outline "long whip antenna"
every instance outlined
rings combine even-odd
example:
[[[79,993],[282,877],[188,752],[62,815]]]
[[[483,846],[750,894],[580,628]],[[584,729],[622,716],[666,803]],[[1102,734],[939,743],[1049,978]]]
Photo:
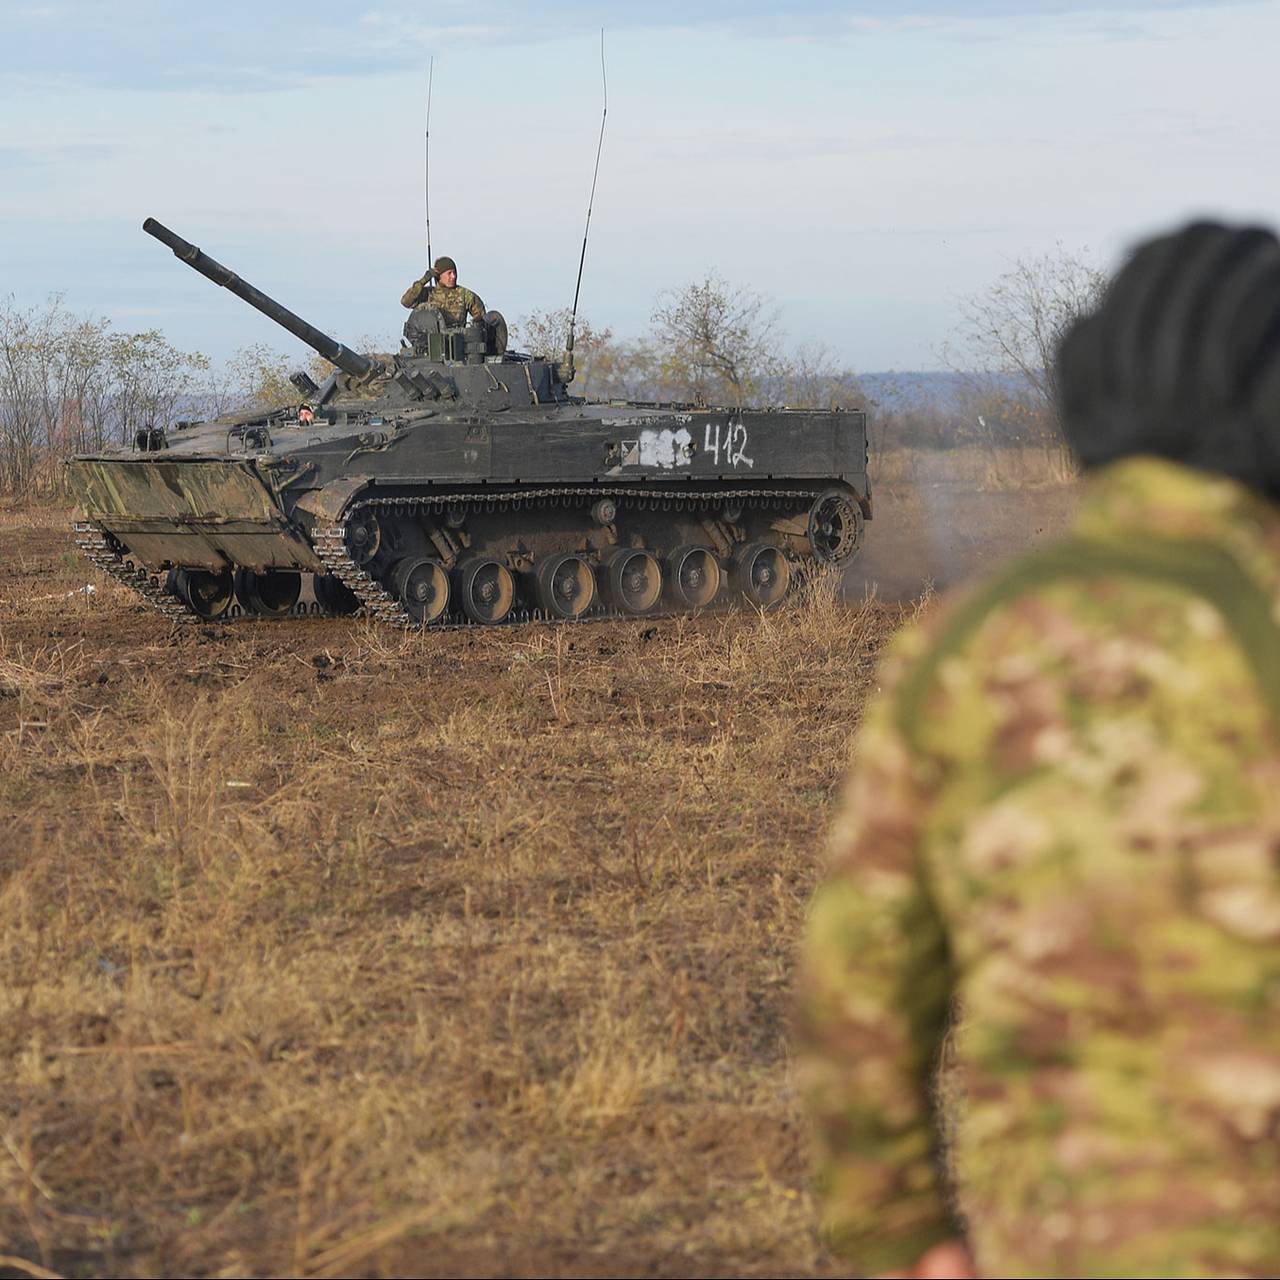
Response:
[[[607,114],[607,83],[604,42],[604,29],[601,28],[600,49],[603,103],[601,122],[594,168],[577,279],[566,347],[571,372],[577,312],[591,217],[597,181]]]
[[[429,78],[425,120],[424,161],[424,204],[426,231],[428,270],[433,262],[431,246],[431,239],[429,201],[429,149],[430,121],[434,60],[432,55],[429,66]]]

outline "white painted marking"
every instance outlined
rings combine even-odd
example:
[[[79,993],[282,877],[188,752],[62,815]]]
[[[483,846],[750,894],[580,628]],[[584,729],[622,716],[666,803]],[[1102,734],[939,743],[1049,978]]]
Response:
[[[754,468],[754,460],[745,453],[748,443],[748,431],[740,419],[724,424],[723,431],[720,423],[708,421],[705,428],[704,451],[712,455],[713,463],[718,466],[723,455],[726,465],[736,468],[743,467]]]
[[[641,465],[668,470],[690,465],[693,455],[692,438],[688,430],[683,427],[673,433],[668,427],[657,431],[641,430],[639,442],[639,461]]]

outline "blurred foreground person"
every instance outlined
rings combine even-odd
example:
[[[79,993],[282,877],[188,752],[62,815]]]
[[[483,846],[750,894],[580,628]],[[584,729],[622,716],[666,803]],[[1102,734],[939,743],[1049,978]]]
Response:
[[[1058,358],[1067,433],[1089,475],[1074,534],[959,597],[896,642],[859,736],[855,772],[833,840],[834,873],[813,903],[801,1000],[808,1095],[818,1123],[823,1220],[830,1244],[864,1274],[1032,1276],[1280,1275],[1280,505],[1280,243],[1266,231],[1199,224],[1142,246],[1114,282],[1100,310],[1071,331]]]

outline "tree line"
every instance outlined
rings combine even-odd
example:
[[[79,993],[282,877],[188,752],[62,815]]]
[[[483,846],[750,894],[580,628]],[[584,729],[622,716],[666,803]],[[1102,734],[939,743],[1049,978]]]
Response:
[[[752,288],[730,284],[715,272],[656,297],[648,332],[630,340],[580,317],[575,335],[575,393],[593,399],[870,410],[872,449],[912,448],[941,449],[961,445],[1058,447],[1052,358],[1062,331],[1100,298],[1107,279],[1082,256],[1059,248],[1049,255],[1017,261],[985,291],[963,301],[955,343],[944,356],[958,373],[940,394],[904,377],[903,386],[881,375],[872,395],[851,366],[825,343],[793,344],[781,328],[776,304]],[[139,431],[236,411],[260,411],[298,403],[289,374],[301,362],[262,343],[242,348],[218,366],[202,353],[178,350],[159,330],[120,332],[105,318],[74,314],[58,295],[39,306],[0,300],[0,495],[22,499],[62,494],[64,457],[134,440]],[[568,310],[533,312],[511,325],[512,347],[532,354],[563,359],[569,324]],[[331,371],[326,362],[308,353],[302,363],[319,382]],[[366,336],[356,349],[385,352],[397,343]]]

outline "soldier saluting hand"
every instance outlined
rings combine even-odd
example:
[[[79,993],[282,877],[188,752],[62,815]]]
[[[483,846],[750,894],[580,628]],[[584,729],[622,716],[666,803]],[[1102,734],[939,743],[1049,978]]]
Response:
[[[468,314],[478,322],[485,317],[485,306],[478,295],[457,283],[457,269],[453,258],[443,256],[436,259],[431,269],[408,288],[402,296],[402,305],[411,309],[430,307],[439,310],[448,324],[460,327],[464,325]]]

